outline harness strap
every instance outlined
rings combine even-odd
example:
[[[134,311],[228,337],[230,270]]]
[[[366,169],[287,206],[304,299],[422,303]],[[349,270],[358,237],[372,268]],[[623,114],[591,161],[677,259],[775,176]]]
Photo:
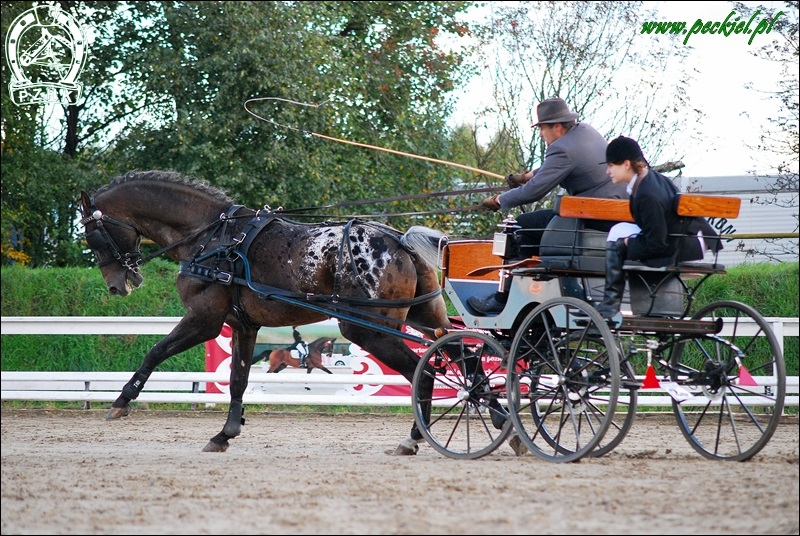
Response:
[[[342,296],[334,294],[323,294],[301,293],[252,282],[249,276],[249,264],[245,277],[236,276],[232,272],[220,270],[215,267],[195,264],[190,261],[180,261],[179,275],[195,277],[206,281],[225,285],[236,284],[246,286],[258,294],[263,299],[268,299],[274,296],[282,296],[309,302],[341,302],[353,305],[380,307],[394,307],[398,308],[414,306],[434,299],[442,293],[441,288],[417,297],[403,300],[397,299],[376,299],[351,296]],[[242,255],[243,264],[246,264],[246,260]]]
[[[339,292],[344,263],[344,249],[346,244],[352,270],[364,290],[368,293],[364,280],[360,277],[352,253],[352,246],[349,240],[350,229],[357,220],[348,221],[343,231],[343,242],[339,250],[338,266],[335,278],[334,293],[329,295],[322,294],[300,293],[258,283],[252,281],[247,253],[254,240],[267,225],[279,217],[271,212],[263,215],[259,212],[248,221],[244,228],[227,246],[198,258],[180,262],[179,274],[198,278],[213,283],[226,285],[237,284],[234,302],[234,314],[244,324],[254,326],[239,303],[239,285],[246,286],[262,299],[277,299],[286,303],[297,302],[329,304],[322,308],[315,306],[310,308],[324,310],[325,314],[352,322],[363,322],[363,320],[336,314],[337,310],[348,311],[362,317],[370,317],[381,321],[398,322],[412,326],[424,331],[425,326],[417,326],[382,315],[346,306],[403,308],[410,307],[432,300],[441,295],[441,288],[410,299],[376,299],[352,296],[341,296]],[[222,253],[232,267],[231,271],[220,270],[218,262],[209,266],[196,263],[216,255],[219,261]],[[398,237],[391,234],[385,226],[363,222],[393,238],[402,244]],[[228,218],[240,207],[235,205],[227,213]],[[224,235],[221,242],[226,242]]]
[[[350,232],[353,224],[360,221],[356,219],[350,219],[343,229],[342,244],[339,249],[338,264],[336,273],[334,276],[334,295],[338,297],[340,288],[339,288],[342,276],[342,272],[344,261],[344,251],[346,247],[350,262],[350,267],[357,281],[366,295],[370,294],[366,283],[357,267],[352,250],[352,244],[350,240]]]

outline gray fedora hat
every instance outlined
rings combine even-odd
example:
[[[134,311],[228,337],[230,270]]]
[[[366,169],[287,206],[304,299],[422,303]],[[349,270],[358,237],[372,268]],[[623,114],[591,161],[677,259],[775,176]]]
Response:
[[[580,116],[577,113],[571,112],[566,102],[560,98],[551,98],[543,101],[537,106],[537,122],[534,127],[544,123],[556,123],[567,122],[575,120]]]

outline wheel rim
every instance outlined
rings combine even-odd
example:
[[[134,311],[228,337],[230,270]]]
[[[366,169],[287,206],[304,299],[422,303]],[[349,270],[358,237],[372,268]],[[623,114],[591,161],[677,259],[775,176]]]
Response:
[[[743,303],[726,301],[711,303],[696,313],[694,319],[725,319],[721,333],[717,335],[678,341],[673,345],[670,360],[670,375],[672,380],[691,393],[694,397],[683,402],[673,401],[673,410],[682,433],[692,447],[706,458],[736,461],[748,460],[758,453],[772,436],[782,416],[785,394],[785,364],[778,342],[768,323],[755,309]]]
[[[412,382],[412,400],[415,422],[421,434],[434,449],[449,457],[459,459],[476,459],[491,453],[505,441],[511,430],[512,425],[505,407],[506,400],[504,363],[506,358],[506,352],[502,345],[491,337],[482,333],[465,330],[450,333],[439,339],[430,347],[417,366]]]
[[[584,301],[569,297],[550,300],[535,308],[522,323],[510,350],[509,359],[513,365],[508,371],[509,413],[522,442],[536,455],[548,461],[561,462],[577,461],[598,446],[612,422],[616,406],[620,380],[618,352],[611,332],[600,315]]]

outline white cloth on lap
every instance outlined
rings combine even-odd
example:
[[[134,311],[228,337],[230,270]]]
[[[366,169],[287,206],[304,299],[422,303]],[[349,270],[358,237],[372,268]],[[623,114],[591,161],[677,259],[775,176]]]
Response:
[[[641,228],[637,224],[629,222],[620,222],[613,226],[608,233],[607,242],[615,242],[620,238],[625,238],[635,236],[641,232]],[[704,254],[707,248],[702,231],[697,231],[697,237],[700,244],[701,250]]]
[[[610,230],[607,239],[608,242],[615,242],[620,238],[624,238],[637,235],[641,232],[641,228],[634,223],[626,222],[622,222],[614,225]]]

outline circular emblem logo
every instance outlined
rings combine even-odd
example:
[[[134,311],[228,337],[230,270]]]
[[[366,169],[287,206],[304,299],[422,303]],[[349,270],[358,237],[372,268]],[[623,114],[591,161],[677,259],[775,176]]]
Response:
[[[73,17],[54,4],[46,6],[37,6],[21,14],[11,25],[6,37],[7,60],[11,73],[9,91],[13,103],[20,105],[58,102],[75,105],[80,98],[83,86],[77,79],[85,64],[87,56],[87,45],[84,33]]]

